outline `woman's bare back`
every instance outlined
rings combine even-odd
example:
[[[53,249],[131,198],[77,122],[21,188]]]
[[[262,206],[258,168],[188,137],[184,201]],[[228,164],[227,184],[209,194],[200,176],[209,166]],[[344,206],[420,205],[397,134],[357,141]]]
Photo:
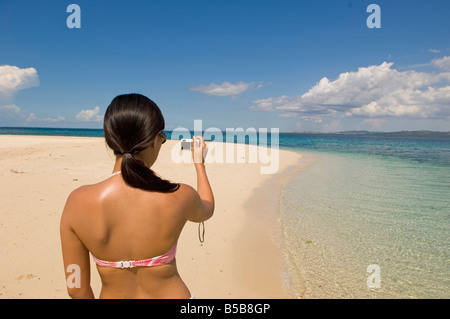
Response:
[[[187,185],[181,185],[177,191],[165,194],[145,191],[127,186],[120,176],[113,176],[105,181],[92,185],[84,186],[74,191],[71,195],[76,211],[71,218],[74,231],[93,256],[100,259],[110,261],[138,260],[151,258],[166,253],[176,245],[180,234],[189,217],[189,213],[195,202],[195,191]],[[190,292],[178,274],[175,260],[168,264],[151,267],[139,267],[124,269],[97,267],[102,280],[102,287],[101,298],[118,298],[126,296],[130,298],[190,298]]]

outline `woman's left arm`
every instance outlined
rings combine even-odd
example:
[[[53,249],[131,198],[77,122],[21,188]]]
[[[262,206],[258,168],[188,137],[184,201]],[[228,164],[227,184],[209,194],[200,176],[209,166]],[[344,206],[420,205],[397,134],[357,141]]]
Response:
[[[63,259],[67,290],[70,297],[76,299],[80,298],[84,299],[95,298],[90,284],[90,265],[89,252],[73,230],[72,219],[74,213],[76,213],[76,200],[74,195],[72,192],[67,201],[61,218],[60,227],[60,233]]]

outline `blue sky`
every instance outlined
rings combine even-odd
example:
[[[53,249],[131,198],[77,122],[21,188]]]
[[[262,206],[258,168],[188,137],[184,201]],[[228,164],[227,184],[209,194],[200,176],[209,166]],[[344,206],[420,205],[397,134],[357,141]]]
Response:
[[[101,128],[103,115],[111,100],[118,94],[134,92],[141,93],[153,99],[162,109],[169,130],[179,127],[193,128],[195,118],[203,120],[203,128],[279,128],[281,132],[304,131],[331,132],[349,130],[395,131],[424,129],[450,131],[450,0],[395,1],[331,0],[302,1],[298,0],[216,0],[152,1],[54,0],[38,1],[0,0],[0,126],[61,127]],[[80,6],[81,28],[68,28],[66,21],[72,12],[65,12],[71,3]],[[380,7],[381,28],[368,28],[366,20],[374,12],[365,12],[370,3]]]

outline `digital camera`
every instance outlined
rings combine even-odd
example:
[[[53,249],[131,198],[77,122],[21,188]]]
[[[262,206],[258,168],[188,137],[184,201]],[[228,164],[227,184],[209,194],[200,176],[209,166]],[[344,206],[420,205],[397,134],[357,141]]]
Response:
[[[181,150],[192,150],[193,148],[193,139],[181,139]],[[196,143],[196,147],[200,147],[201,146],[201,142],[199,138],[197,138],[195,139]]]

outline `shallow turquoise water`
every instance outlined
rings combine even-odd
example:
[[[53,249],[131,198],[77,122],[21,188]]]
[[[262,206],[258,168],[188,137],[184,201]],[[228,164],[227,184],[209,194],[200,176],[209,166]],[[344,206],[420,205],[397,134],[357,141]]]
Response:
[[[293,297],[322,298],[450,298],[450,293],[450,204],[450,168],[425,161],[407,160],[397,156],[378,156],[368,153],[346,152],[322,152],[302,150],[316,159],[305,169],[293,177],[286,186],[280,202],[283,233],[283,243],[286,262],[286,281]],[[367,270],[368,265],[376,265],[380,271],[377,277],[379,285],[375,288],[366,281],[375,275]]]

